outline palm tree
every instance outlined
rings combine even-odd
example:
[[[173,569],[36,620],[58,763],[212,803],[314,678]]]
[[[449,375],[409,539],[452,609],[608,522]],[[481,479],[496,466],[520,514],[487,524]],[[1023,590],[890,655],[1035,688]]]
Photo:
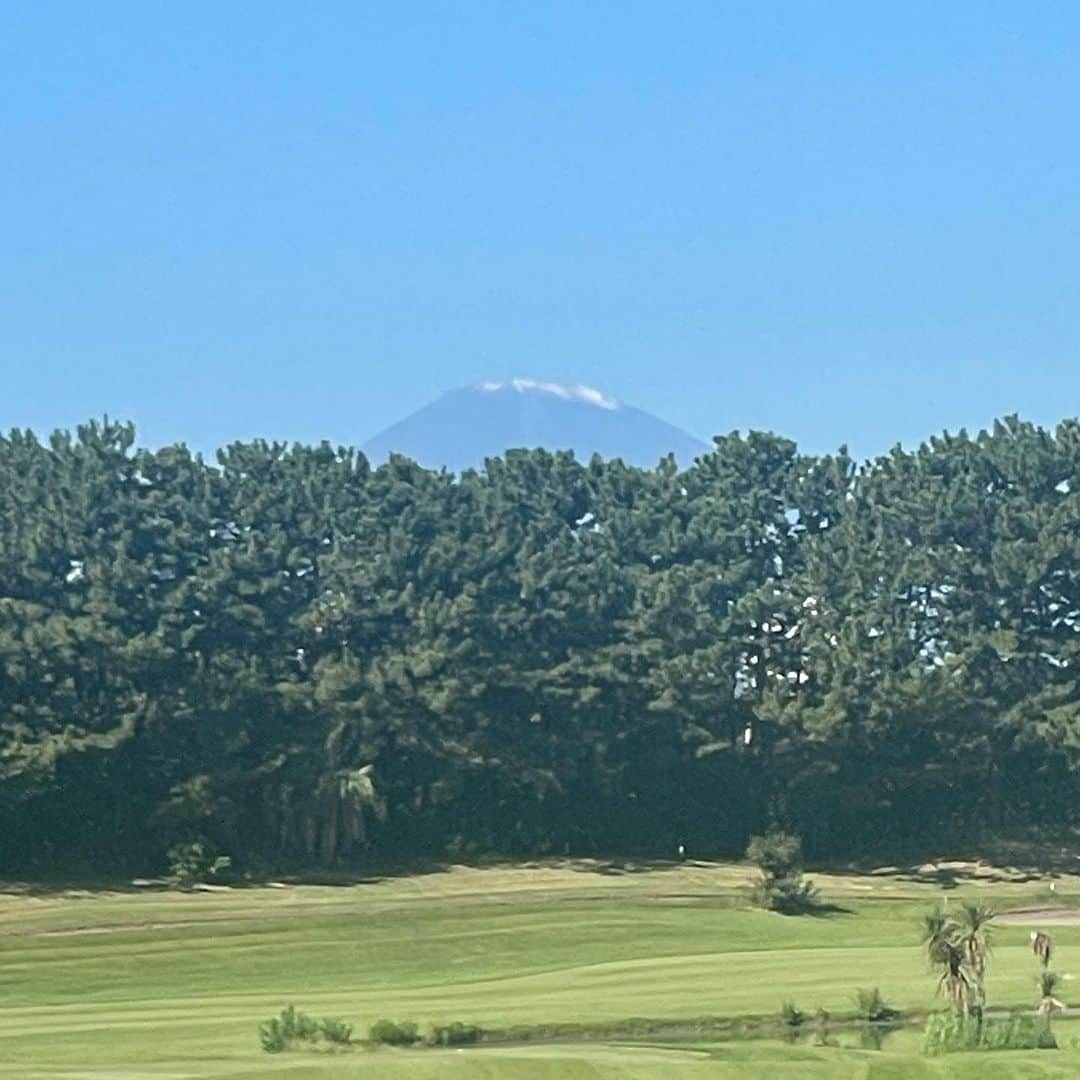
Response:
[[[966,951],[960,943],[960,926],[939,908],[925,915],[922,936],[930,966],[942,970],[937,991],[943,992],[956,1012],[961,1013],[965,1011],[971,996],[972,984],[965,968],[967,957]]]
[[[972,974],[972,999],[969,1003],[970,1011],[980,1020],[986,1005],[985,975],[988,958],[992,951],[990,925],[996,914],[990,907],[978,903],[964,903],[956,924],[957,930],[956,943],[963,952],[965,961]]]
[[[367,814],[371,813],[380,821],[385,815],[385,804],[376,790],[373,777],[373,766],[369,764],[361,768],[340,769],[324,774],[316,786],[315,797],[316,816],[321,826],[320,854],[324,864],[330,865],[338,855],[347,853],[367,838]]]

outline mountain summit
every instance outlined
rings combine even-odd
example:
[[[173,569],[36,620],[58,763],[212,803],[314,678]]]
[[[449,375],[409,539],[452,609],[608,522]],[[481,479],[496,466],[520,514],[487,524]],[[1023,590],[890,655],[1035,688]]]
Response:
[[[541,447],[550,450],[573,450],[578,459],[587,462],[594,453],[641,467],[653,467],[670,452],[683,467],[709,448],[697,438],[637,408],[623,404],[592,387],[518,377],[506,381],[490,381],[450,391],[372,438],[362,449],[374,464],[382,463],[391,453],[400,453],[431,469],[444,467],[455,472],[481,467],[487,457],[503,456],[508,449]]]

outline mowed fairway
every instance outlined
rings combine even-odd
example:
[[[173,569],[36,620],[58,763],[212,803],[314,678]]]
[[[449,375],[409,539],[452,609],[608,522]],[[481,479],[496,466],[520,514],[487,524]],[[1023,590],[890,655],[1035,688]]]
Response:
[[[742,868],[702,864],[658,868],[572,863],[437,872],[344,886],[263,887],[199,893],[119,892],[5,893],[0,899],[0,1076],[116,1078],[161,1077],[404,1078],[691,1077],[1080,1077],[1080,1051],[961,1056],[931,1062],[918,1057],[914,1035],[881,1052],[752,1041],[588,1040],[469,1049],[266,1055],[258,1047],[256,1024],[290,1002],[314,1014],[342,1016],[362,1034],[374,1019],[475,1022],[483,1026],[597,1024],[637,1017],[672,1019],[774,1015],[786,998],[808,1011],[850,1012],[855,987],[876,985],[901,1009],[934,1008],[934,986],[918,947],[918,922],[923,911],[946,895],[938,885],[895,874],[816,876],[825,897],[843,910],[826,916],[787,918],[747,908],[743,895],[748,873]],[[998,927],[989,984],[992,1006],[1032,1006],[1036,996],[1026,926]],[[973,896],[1006,909],[1045,902],[1044,885],[990,873],[960,877],[948,902]],[[1053,927],[1061,971],[1080,973],[1080,926]],[[1080,897],[1080,881],[1062,879],[1056,897]],[[1065,998],[1080,997],[1080,984],[1065,983]]]

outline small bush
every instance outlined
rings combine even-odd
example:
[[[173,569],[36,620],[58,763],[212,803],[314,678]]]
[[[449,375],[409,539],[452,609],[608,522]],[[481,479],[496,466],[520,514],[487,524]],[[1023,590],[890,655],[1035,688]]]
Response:
[[[859,988],[856,992],[856,1011],[860,1019],[872,1022],[885,1022],[896,1019],[899,1014],[897,1010],[884,1001],[877,987],[867,989]]]
[[[260,1043],[266,1053],[279,1053],[305,1045],[313,1048],[321,1041],[336,1047],[352,1045],[352,1027],[336,1017],[317,1020],[290,1005],[283,1010],[279,1017],[272,1018],[259,1026]]]
[[[817,902],[817,892],[814,884],[803,877],[802,841],[795,835],[774,829],[763,835],[751,837],[745,856],[759,868],[761,876],[754,889],[754,900],[759,906],[785,914],[799,914],[813,909]]]
[[[329,1043],[340,1046],[352,1045],[352,1026],[337,1018],[323,1018],[319,1024],[319,1033],[322,1039]]]
[[[793,1002],[785,1001],[781,1008],[781,1017],[784,1024],[789,1027],[794,1028],[800,1027],[803,1023],[805,1018],[804,1015]]]
[[[479,1042],[483,1033],[482,1029],[475,1025],[458,1022],[453,1022],[447,1025],[433,1025],[428,1033],[426,1041],[431,1045],[448,1046],[470,1045]]]
[[[169,871],[168,879],[171,884],[184,888],[206,881],[217,876],[231,866],[231,858],[226,855],[214,854],[210,846],[200,839],[194,839],[172,845],[167,852]]]
[[[369,1041],[375,1043],[394,1046],[407,1046],[415,1044],[419,1038],[417,1025],[411,1022],[399,1023],[384,1019],[378,1021],[369,1028],[368,1037]]]
[[[291,1005],[283,1010],[279,1017],[273,1018],[259,1026],[259,1037],[264,1050],[269,1053],[278,1053],[294,1047],[298,1043],[315,1043],[319,1034],[319,1023]]]
[[[280,1053],[288,1049],[288,1044],[278,1020],[274,1018],[259,1026],[259,1036],[263,1050],[268,1053]]]
[[[747,850],[747,858],[757,866],[762,873],[774,878],[799,875],[803,866],[802,846],[800,837],[780,830],[772,829],[765,834],[751,837]]]

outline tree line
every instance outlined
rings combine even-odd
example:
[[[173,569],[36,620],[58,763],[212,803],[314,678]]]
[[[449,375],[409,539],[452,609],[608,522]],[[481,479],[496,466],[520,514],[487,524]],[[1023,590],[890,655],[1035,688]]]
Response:
[[[883,852],[937,838],[1076,818],[1080,722],[1080,423],[1070,419],[1051,431],[1009,417],[979,435],[948,434],[860,465],[846,453],[803,455],[791,441],[764,432],[723,436],[688,470],[666,460],[651,470],[539,450],[511,452],[457,478],[397,457],[375,469],[354,449],[255,442],[228,446],[211,464],[181,445],[139,450],[132,426],[105,421],[43,439],[17,430],[0,441],[0,868],[30,870],[152,871],[175,842],[195,838],[247,869],[349,865],[376,857],[609,852],[740,854],[749,835],[774,825],[799,833],[812,855]]]

